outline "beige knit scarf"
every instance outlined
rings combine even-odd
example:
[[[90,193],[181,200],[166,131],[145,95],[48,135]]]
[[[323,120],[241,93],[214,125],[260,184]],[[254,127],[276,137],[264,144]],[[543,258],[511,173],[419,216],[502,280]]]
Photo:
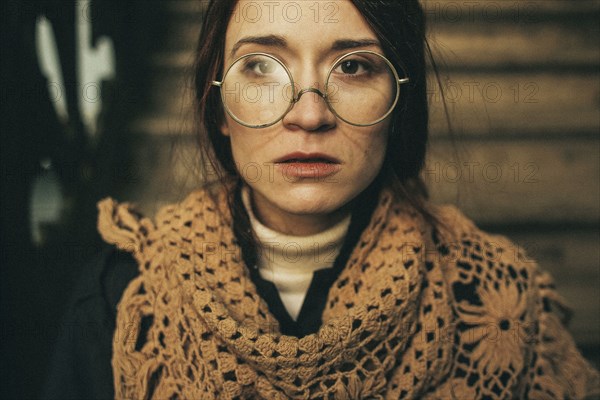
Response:
[[[418,213],[394,197],[390,189],[383,189],[373,216],[343,270],[329,292],[320,330],[301,339],[280,334],[278,324],[252,282],[235,240],[224,189],[193,191],[183,202],[161,208],[154,221],[139,215],[128,203],[118,204],[110,198],[100,201],[98,227],[104,240],[134,254],[141,274],[130,283],[119,302],[112,360],[116,398],[121,399],[426,399],[525,398],[536,399],[581,398],[587,393],[600,392],[598,375],[580,355],[558,316],[551,312],[549,305],[565,305],[553,288],[551,279],[504,237],[484,234],[453,207],[438,207],[436,213],[452,230],[441,235],[433,235]],[[145,322],[150,328],[144,336],[140,328]]]

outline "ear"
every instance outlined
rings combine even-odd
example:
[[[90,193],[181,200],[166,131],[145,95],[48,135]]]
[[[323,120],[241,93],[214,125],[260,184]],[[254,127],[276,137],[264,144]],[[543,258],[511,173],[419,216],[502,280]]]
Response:
[[[223,119],[223,121],[221,124],[219,129],[224,136],[230,136],[230,132],[229,127],[225,119]]]

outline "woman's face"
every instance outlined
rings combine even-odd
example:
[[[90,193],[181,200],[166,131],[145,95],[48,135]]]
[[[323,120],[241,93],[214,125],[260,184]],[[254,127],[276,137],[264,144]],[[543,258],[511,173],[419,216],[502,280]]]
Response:
[[[379,173],[384,159],[388,134],[389,118],[371,127],[356,127],[340,120],[329,109],[324,99],[315,93],[306,92],[281,121],[269,127],[260,129],[249,128],[237,123],[227,113],[221,128],[222,133],[230,138],[234,160],[243,179],[251,187],[255,210],[263,222],[289,217],[293,219],[304,216],[326,218],[347,209],[346,205],[366,188]],[[350,1],[276,2],[267,3],[239,1],[229,25],[226,36],[224,64],[226,68],[240,56],[254,52],[270,53],[288,66],[298,88],[314,87],[323,90],[327,72],[337,58],[353,50],[369,50],[383,54],[379,41],[362,16]]]

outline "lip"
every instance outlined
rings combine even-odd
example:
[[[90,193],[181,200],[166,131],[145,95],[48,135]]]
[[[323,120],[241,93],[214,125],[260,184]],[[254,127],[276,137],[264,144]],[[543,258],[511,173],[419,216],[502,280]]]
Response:
[[[288,163],[292,160],[298,160],[300,163],[307,162],[302,160],[308,160],[312,159],[321,160],[325,163],[338,164],[342,163],[338,159],[334,157],[324,153],[311,153],[297,152],[293,152],[282,157],[274,161],[276,163]]]
[[[322,153],[315,153],[293,152],[280,158],[275,161],[276,168],[279,168],[286,180],[291,179],[309,178],[310,179],[324,179],[336,174],[341,168],[341,164],[340,160],[332,156]]]

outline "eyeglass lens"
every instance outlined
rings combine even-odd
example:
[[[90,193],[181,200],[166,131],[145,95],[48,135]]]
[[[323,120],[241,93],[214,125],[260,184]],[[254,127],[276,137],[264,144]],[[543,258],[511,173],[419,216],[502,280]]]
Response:
[[[384,58],[375,54],[366,52],[347,55],[332,67],[325,83],[324,92],[330,107],[338,117],[349,123],[357,125],[368,125],[379,121],[389,113],[396,102],[399,86],[394,72]],[[300,91],[300,87],[294,87],[293,80],[288,71],[279,61],[269,55],[251,54],[236,61],[227,72],[221,88],[223,102],[232,116],[244,125],[257,127],[270,125],[283,117],[295,100],[294,96]]]

